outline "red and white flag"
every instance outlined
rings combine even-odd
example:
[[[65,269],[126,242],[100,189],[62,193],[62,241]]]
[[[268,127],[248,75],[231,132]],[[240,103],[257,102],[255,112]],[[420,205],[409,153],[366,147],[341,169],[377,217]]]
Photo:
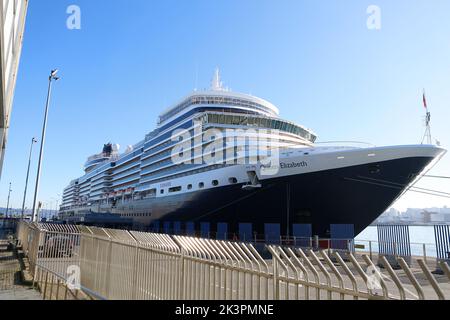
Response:
[[[427,105],[426,96],[424,91],[423,96],[423,100],[424,108],[428,109],[426,108],[428,108]]]

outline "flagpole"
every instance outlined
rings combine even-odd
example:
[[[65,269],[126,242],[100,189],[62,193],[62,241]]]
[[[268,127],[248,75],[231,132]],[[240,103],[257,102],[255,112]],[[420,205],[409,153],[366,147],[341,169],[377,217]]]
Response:
[[[423,91],[423,101],[424,107],[426,110],[426,116],[425,120],[426,124],[426,130],[424,136],[422,140],[422,144],[424,144],[425,139],[427,140],[427,144],[431,145],[432,144],[431,127],[430,122],[431,124],[431,114],[429,111],[427,102],[426,97],[425,88]]]

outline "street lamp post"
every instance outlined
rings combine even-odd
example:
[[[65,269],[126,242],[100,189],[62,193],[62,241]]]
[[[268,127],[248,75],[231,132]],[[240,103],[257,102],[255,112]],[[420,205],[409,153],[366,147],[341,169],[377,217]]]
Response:
[[[33,136],[30,149],[30,151],[28,164],[28,168],[27,170],[25,187],[23,201],[21,216],[22,221],[24,219],[25,205],[26,199],[27,189],[29,178],[30,169],[31,163],[32,152],[34,143],[38,142],[37,141]]]
[[[52,70],[49,77],[48,93],[47,98],[44,120],[42,131],[42,135],[41,142],[39,158],[37,173],[33,204],[32,215],[33,213],[33,221],[37,223],[37,212],[38,196],[40,179],[41,169],[45,139],[47,123],[48,113],[49,106],[50,102],[52,87],[52,82],[60,79],[57,76],[58,70]]]
[[[10,196],[12,191],[11,187],[12,183],[10,181],[9,186],[9,191],[8,195],[7,206],[6,211],[5,218],[8,218],[9,208]]]

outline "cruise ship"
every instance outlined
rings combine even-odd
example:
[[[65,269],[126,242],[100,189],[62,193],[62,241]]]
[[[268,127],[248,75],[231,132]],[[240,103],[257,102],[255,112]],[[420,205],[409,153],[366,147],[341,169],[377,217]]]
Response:
[[[375,147],[363,147],[346,144],[336,146],[317,143],[317,135],[308,128],[280,118],[278,108],[268,101],[251,95],[233,92],[223,87],[218,69],[209,90],[195,91],[161,114],[156,128],[137,144],[130,146],[121,154],[119,146],[109,143],[104,146],[102,152],[89,158],[85,165],[85,175],[72,181],[64,191],[60,218],[69,223],[94,223],[105,217],[116,217],[118,221],[130,221],[134,228],[149,228],[164,225],[167,232],[180,233],[188,229],[199,232],[206,227],[210,234],[239,234],[240,225],[251,225],[251,232],[260,235],[266,233],[268,225],[278,225],[281,235],[292,236],[296,225],[310,225],[312,235],[330,237],[330,225],[353,225],[355,236],[368,226],[421,178],[445,153],[444,149],[431,145],[415,145]]]

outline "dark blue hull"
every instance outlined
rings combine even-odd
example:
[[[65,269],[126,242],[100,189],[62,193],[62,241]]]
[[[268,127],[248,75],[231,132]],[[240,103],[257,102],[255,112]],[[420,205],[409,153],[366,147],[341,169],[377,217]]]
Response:
[[[228,223],[228,234],[238,233],[239,223],[252,223],[253,231],[263,236],[265,223],[281,224],[281,235],[292,235],[292,224],[311,224],[313,234],[322,237],[330,237],[330,224],[352,224],[356,234],[360,233],[387,209],[402,193],[405,189],[434,158],[418,157],[420,158],[407,158],[377,163],[298,175],[263,181],[261,188],[250,191],[242,189],[242,184],[196,192],[140,201],[117,207],[113,213],[126,212],[123,217],[134,221],[135,226],[147,228],[155,221],[159,221],[162,230],[163,222],[181,222],[183,231],[187,222],[195,222],[195,230],[199,230],[202,222],[209,222],[211,234],[215,234],[218,223]]]

